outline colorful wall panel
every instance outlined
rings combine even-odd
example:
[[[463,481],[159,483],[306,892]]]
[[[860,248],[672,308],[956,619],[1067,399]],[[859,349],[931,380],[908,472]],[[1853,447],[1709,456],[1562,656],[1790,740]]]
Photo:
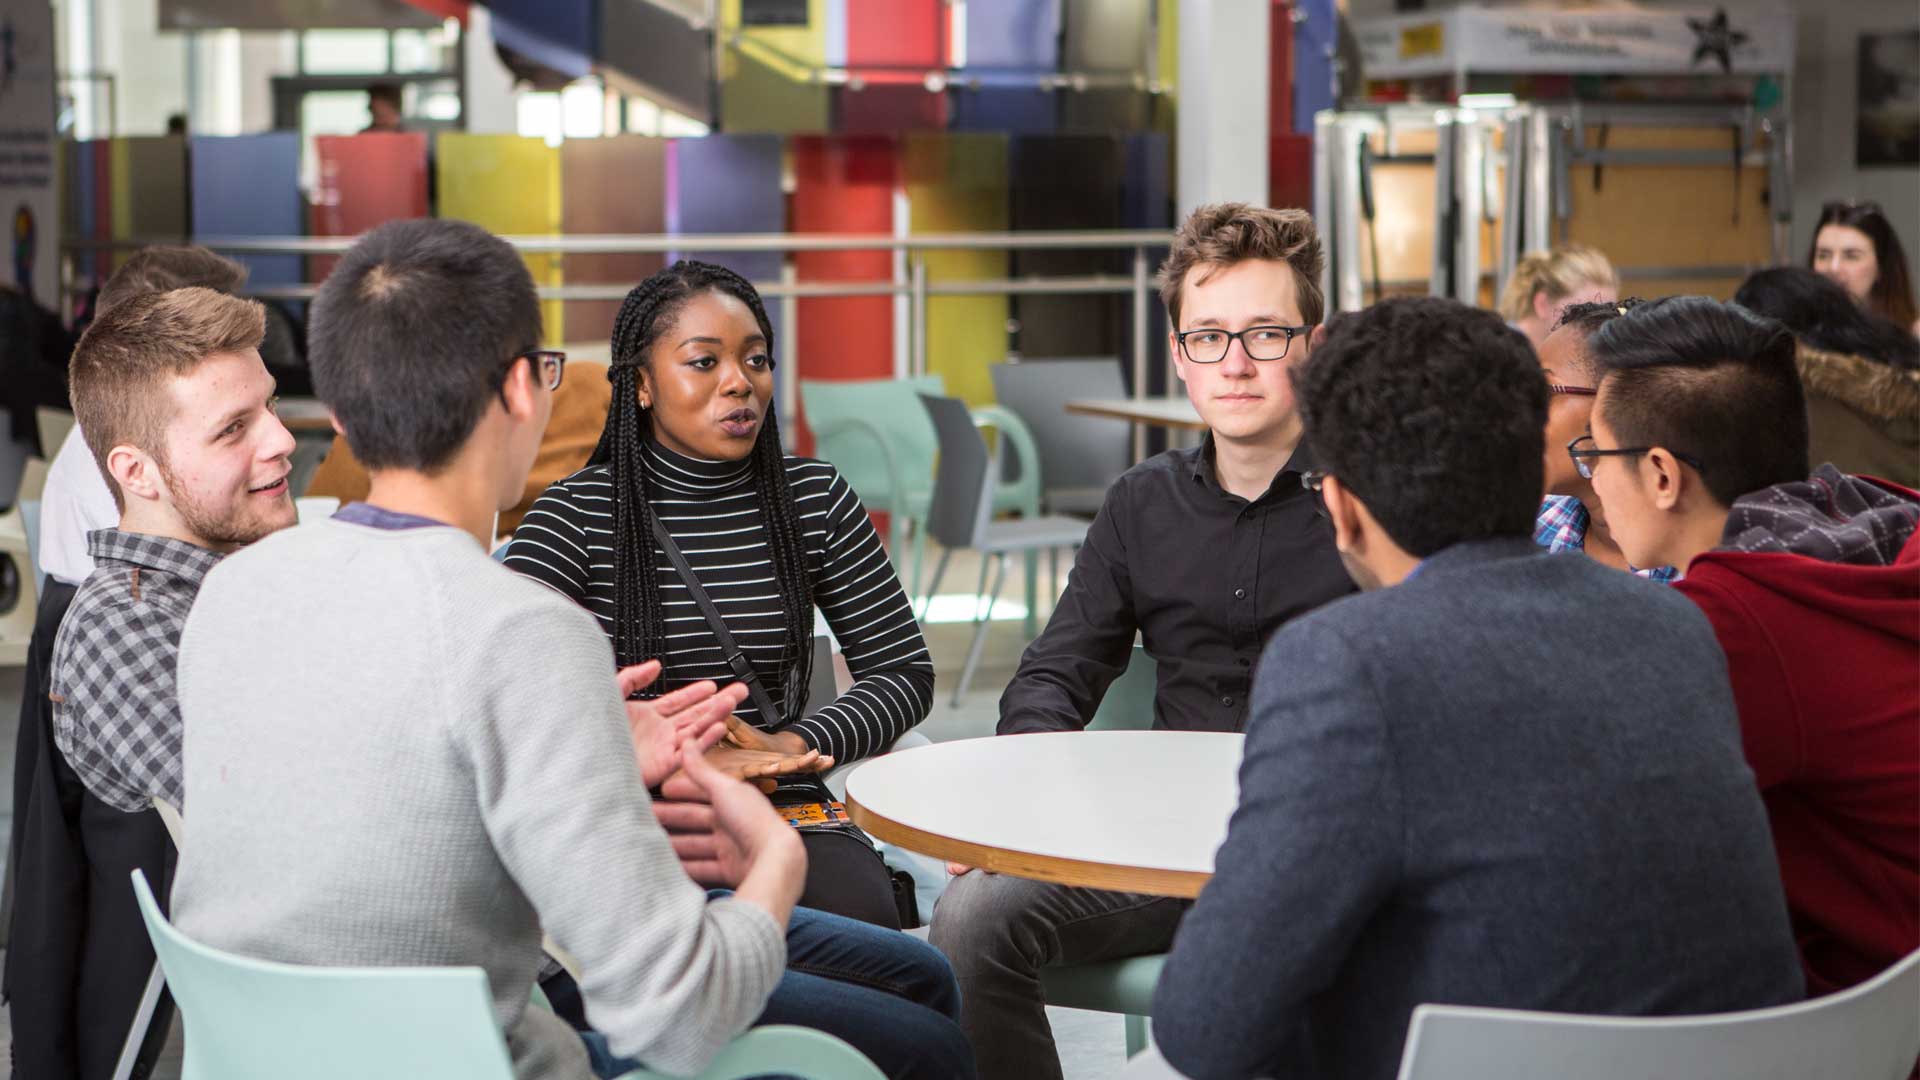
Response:
[[[941,130],[947,127],[949,107],[947,94],[929,92],[924,85],[916,82],[871,84],[861,88],[839,87],[834,90],[834,131],[852,134],[882,134],[914,130]]]
[[[539,139],[518,136],[441,133],[436,143],[439,217],[467,220],[502,235],[556,235],[561,229],[560,151]],[[524,257],[537,286],[557,286],[563,282],[559,256],[530,253]],[[542,303],[546,342],[556,344],[566,341],[562,304],[557,300]]]
[[[1061,0],[969,0],[967,11],[965,65],[968,76],[985,75],[998,71],[1029,73],[1056,71],[1060,65],[1059,39],[1062,11]]]
[[[106,140],[89,141],[70,141],[62,143],[64,192],[62,211],[63,232],[74,239],[109,240],[113,237],[112,178],[111,143]],[[75,268],[84,288],[86,283],[97,283],[105,279],[111,259],[102,252],[83,250],[76,254]]]
[[[311,236],[356,236],[388,221],[429,216],[427,142],[424,132],[372,132],[345,136],[319,136],[315,138],[316,183],[310,215]],[[323,281],[337,260],[337,256],[317,256],[309,259],[309,274],[312,281]]]
[[[773,135],[714,135],[701,138],[677,139],[670,143],[666,159],[666,216],[668,233],[689,235],[689,245],[697,244],[696,233],[775,233],[787,230],[786,197],[782,189],[783,139]],[[703,252],[692,246],[671,256],[693,258],[725,265],[758,284],[779,280],[784,257],[778,252]],[[769,302],[768,309],[777,334],[782,330],[778,302]]]
[[[176,242],[192,233],[187,182],[187,141],[179,136],[116,138],[110,142],[110,175],[111,235],[117,239],[136,237]],[[117,252],[113,264],[116,269],[130,252]]]
[[[583,3],[555,3],[550,0],[489,0],[487,5],[492,15],[492,33],[498,45],[572,78],[578,78],[590,74],[597,51],[599,28],[595,13],[598,5]]]
[[[1009,224],[1013,230],[1063,230],[1112,229],[1120,226],[1121,191],[1126,165],[1122,140],[1110,136],[1066,135],[1021,137],[1011,140]],[[1019,325],[1014,347],[1025,356],[1036,357],[1123,355],[1124,297],[1095,295],[1026,295],[1013,298],[1013,314]],[[1125,252],[1061,251],[1016,251],[1012,256],[1013,274],[1068,275],[1129,272]]]
[[[927,71],[946,66],[947,6],[942,0],[843,0],[846,12],[846,65],[853,74],[875,82],[903,81],[920,82]]]
[[[912,233],[1003,232],[1009,228],[1008,139],[1000,135],[913,134],[905,138],[904,169]],[[976,405],[994,401],[989,367],[1007,356],[1009,300],[1006,296],[930,297],[927,329],[928,371],[943,376],[948,393]],[[933,281],[1005,279],[1008,271],[1008,253],[994,250],[941,250],[921,253]]]
[[[721,0],[719,31],[724,42],[719,75],[721,127],[731,133],[768,132],[821,132],[830,129],[828,88],[808,80],[814,71],[827,65],[829,0],[808,0],[805,24],[741,27],[741,0]]]
[[[295,132],[275,132],[233,137],[194,136],[191,140],[191,218],[194,234],[201,236],[302,236],[307,223],[299,184],[301,139]],[[298,285],[305,280],[303,259],[297,255],[248,255],[235,256],[250,268],[249,286]]]
[[[1058,105],[1056,93],[1036,88],[982,86],[977,89],[969,87],[956,88],[950,92],[952,131],[993,132],[1007,134],[1046,134],[1056,130]]]
[[[794,188],[791,201],[792,228],[796,233],[891,234],[894,220],[893,199],[898,179],[897,140],[884,136],[798,136],[791,141]],[[798,301],[798,326],[794,329],[801,377],[811,379],[886,379],[894,374],[894,303],[888,295],[808,299]],[[892,280],[892,253],[881,251],[795,252],[795,273],[802,282]],[[811,432],[797,427],[796,444],[803,453],[811,451]]]
[[[666,168],[669,140],[635,135],[568,140],[561,146],[563,231],[568,234],[660,234],[666,232]],[[571,254],[564,258],[566,281],[576,284],[636,285],[664,265],[663,254]],[[573,341],[608,343],[620,301],[566,301],[565,324]]]

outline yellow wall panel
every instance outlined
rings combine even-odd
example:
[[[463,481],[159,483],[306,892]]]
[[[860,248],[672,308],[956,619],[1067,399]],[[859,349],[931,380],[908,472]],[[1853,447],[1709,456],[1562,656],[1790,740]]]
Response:
[[[904,147],[905,186],[910,209],[909,230],[916,233],[1008,230],[1008,140],[999,134],[918,133],[907,136]],[[930,297],[927,336],[928,372],[943,376],[948,393],[976,406],[994,401],[989,365],[1004,360],[1007,349],[1008,302],[1005,296]],[[919,253],[926,261],[930,281],[1001,279],[1009,273],[1007,253],[993,250],[945,250]]]
[[[469,221],[500,235],[558,236],[561,231],[561,158],[559,149],[539,139],[519,136],[448,133],[439,136],[436,145],[440,217]],[[524,257],[537,286],[556,286],[563,283],[559,256],[530,254]],[[544,330],[548,344],[565,342],[561,301],[542,302]]]

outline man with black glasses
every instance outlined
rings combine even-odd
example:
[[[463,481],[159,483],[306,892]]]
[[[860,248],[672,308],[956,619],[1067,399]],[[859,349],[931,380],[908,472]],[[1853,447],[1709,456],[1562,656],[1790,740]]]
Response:
[[[1346,1080],[1393,1076],[1413,1008],[1429,1002],[1622,1015],[1698,1014],[1797,1001],[1803,992],[1763,810],[1741,754],[1734,706],[1710,626],[1679,594],[1586,560],[1546,554],[1532,543],[1549,391],[1526,340],[1492,313],[1433,298],[1395,298],[1330,322],[1324,342],[1293,372],[1301,413],[1325,474],[1316,478],[1341,558],[1366,592],[1326,606],[1275,633],[1260,662],[1234,814],[1212,878],[1182,923],[1154,996],[1154,1033],[1167,1062],[1192,1077],[1310,1076]]]
[[[1353,589],[1299,476],[1315,459],[1304,441],[1287,373],[1309,352],[1309,335],[1322,316],[1321,249],[1313,221],[1305,212],[1223,204],[1198,208],[1181,227],[1159,277],[1176,369],[1209,432],[1199,448],[1171,450],[1134,467],[1110,488],[1044,633],[1029,646],[1001,701],[1000,735],[1082,730],[1129,662],[1137,633],[1156,664],[1155,728],[1193,731],[1239,731],[1246,722],[1252,670],[1265,641],[1281,624]],[[1061,1076],[1038,980],[1040,969],[1166,950],[1187,901],[1069,887],[955,867],[956,877],[935,910],[930,940],[948,955],[962,986],[962,1016],[983,1078]]]

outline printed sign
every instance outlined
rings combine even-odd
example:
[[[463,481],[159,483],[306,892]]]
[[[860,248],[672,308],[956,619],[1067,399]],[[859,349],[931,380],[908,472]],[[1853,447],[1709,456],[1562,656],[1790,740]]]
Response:
[[[29,294],[49,309],[56,303],[60,219],[56,183],[58,148],[55,135],[55,72],[52,6],[44,0],[0,0],[0,211],[8,225],[8,256],[0,270],[0,282]]]
[[[1357,21],[1355,29],[1366,79],[1394,79],[1466,72],[1530,74],[1759,74],[1791,71],[1794,47],[1794,22],[1786,7],[1741,6],[1733,13],[1724,8],[1641,10],[1604,9],[1543,10],[1465,7],[1441,14],[1401,16]]]

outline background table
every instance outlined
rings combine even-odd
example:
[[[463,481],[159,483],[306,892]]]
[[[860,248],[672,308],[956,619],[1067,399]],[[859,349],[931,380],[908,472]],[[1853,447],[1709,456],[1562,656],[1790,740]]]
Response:
[[[858,765],[849,776],[846,801],[854,821],[875,836],[906,849],[1000,873],[1065,884],[1167,896],[1195,897],[1212,875],[1214,858],[1237,800],[1237,773],[1245,738],[1237,734],[1148,731],[1031,734],[947,742],[878,757]]]
[[[1079,399],[1068,401],[1064,409],[1071,413],[1125,420],[1135,423],[1187,431],[1205,431],[1206,427],[1188,397],[1184,394],[1154,397],[1137,401],[1133,399]]]

